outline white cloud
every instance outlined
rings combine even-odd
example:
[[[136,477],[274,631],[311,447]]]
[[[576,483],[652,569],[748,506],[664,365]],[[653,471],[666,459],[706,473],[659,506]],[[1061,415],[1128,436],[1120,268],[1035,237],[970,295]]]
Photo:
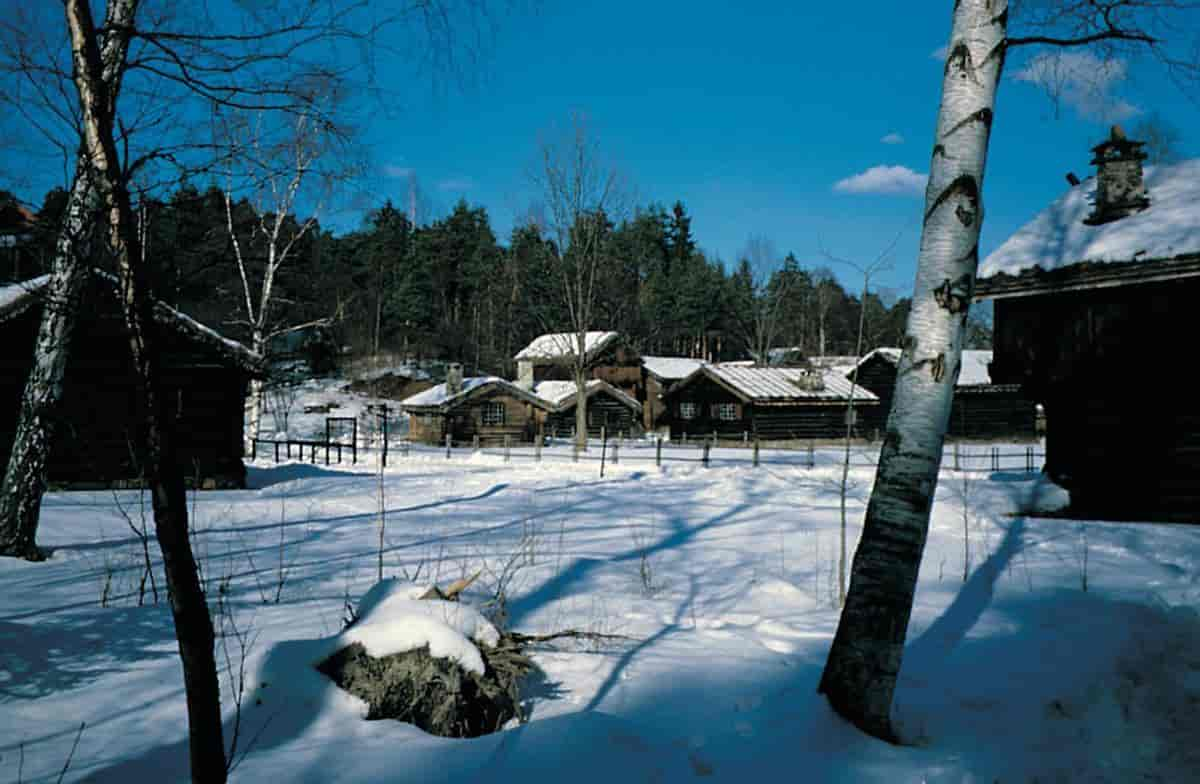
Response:
[[[456,177],[443,180],[437,184],[437,190],[444,192],[463,192],[471,190],[476,186],[473,180],[468,177]]]
[[[911,195],[923,193],[927,183],[927,174],[918,173],[904,166],[895,166],[882,165],[869,168],[863,172],[841,180],[834,184],[833,188],[836,192],[858,194],[867,193],[897,195]]]
[[[904,143],[904,137],[898,133],[892,132],[887,134],[880,139],[881,143],[889,145],[898,145]]]
[[[1046,91],[1055,105],[1057,111],[1060,104],[1066,104],[1085,119],[1107,122],[1117,121],[1140,113],[1139,108],[1115,95],[1115,90],[1127,78],[1126,62],[1118,58],[1102,59],[1088,51],[1066,51],[1040,54],[1034,57],[1020,70],[1013,74],[1014,79],[1032,84]]]
[[[414,168],[398,165],[388,164],[383,167],[383,171],[384,175],[390,178],[405,179],[411,176],[414,172]]]
[[[940,62],[944,62],[947,58],[949,51],[948,44],[944,44],[931,52],[931,58]]]

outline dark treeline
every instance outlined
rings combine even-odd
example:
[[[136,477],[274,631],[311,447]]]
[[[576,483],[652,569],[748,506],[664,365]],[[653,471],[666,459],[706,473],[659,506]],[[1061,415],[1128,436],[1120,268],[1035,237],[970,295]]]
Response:
[[[322,320],[328,323],[325,359],[332,360],[336,350],[361,355],[383,352],[410,357],[462,361],[470,371],[513,374],[512,355],[539,333],[566,330],[565,298],[556,274],[558,250],[532,222],[515,228],[504,244],[495,236],[486,209],[460,201],[446,217],[418,227],[389,201],[369,213],[360,229],[337,236],[316,224],[300,236],[277,280],[269,318],[274,328]],[[671,210],[653,204],[618,224],[604,218],[605,259],[596,285],[595,329],[619,330],[643,353],[730,360],[753,357],[757,347],[796,347],[805,356],[853,354],[861,305],[859,293],[844,290],[829,267],[803,263],[792,253],[777,259],[737,259],[732,271],[697,247],[687,211],[678,201]],[[246,340],[245,293],[232,250],[223,191],[184,186],[164,201],[144,201],[139,212],[147,251],[155,266],[154,295],[232,337]],[[907,297],[889,303],[873,293],[866,295],[863,347],[899,344],[909,309]],[[248,262],[251,289],[256,291],[267,251],[251,229],[261,217],[248,202],[233,204],[233,223]],[[24,258],[48,259],[66,195],[57,190],[46,195]],[[991,337],[979,327],[971,344],[987,348]]]

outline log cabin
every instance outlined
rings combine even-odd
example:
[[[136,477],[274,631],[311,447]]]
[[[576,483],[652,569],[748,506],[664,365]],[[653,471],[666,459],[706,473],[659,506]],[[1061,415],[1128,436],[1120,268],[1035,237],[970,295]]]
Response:
[[[430,444],[444,444],[447,435],[457,444],[472,443],[477,436],[481,445],[500,445],[507,439],[510,443],[533,443],[543,428],[546,416],[553,412],[554,405],[512,382],[498,377],[463,377],[461,365],[451,364],[445,382],[403,400],[399,406],[409,417],[409,433],[412,440]]]
[[[666,409],[662,396],[678,383],[707,363],[703,360],[683,357],[657,356],[644,356],[642,358],[642,386],[644,390],[643,413],[643,426],[648,433],[658,429]]]
[[[760,438],[766,440],[823,439],[844,437],[848,420],[852,424],[853,436],[862,437],[870,434],[866,424],[874,421],[873,411],[879,404],[878,398],[868,390],[836,374],[825,374],[800,368],[751,367],[717,364],[702,366],[664,395],[667,411],[663,419],[669,423],[672,440],[690,436],[710,436],[715,433],[722,439]]]
[[[64,393],[57,415],[57,429],[47,468],[50,487],[81,489],[140,485],[142,444],[139,432],[144,416],[137,408],[134,369],[112,277],[96,271],[86,288],[64,378]],[[207,489],[245,487],[242,432],[248,380],[264,375],[262,357],[158,301],[153,310],[160,348],[162,392],[173,408],[177,457],[189,485]],[[46,276],[0,288],[0,341],[7,347],[0,355],[0,465],[7,465],[25,384],[33,365],[34,349],[50,278]]]
[[[599,438],[603,433],[610,437],[632,437],[642,434],[642,404],[625,392],[600,379],[590,379],[586,385],[587,408],[587,426],[589,438]],[[576,425],[576,410],[577,390],[574,381],[543,381],[534,386],[534,394],[552,404],[554,408],[545,418],[545,434],[565,437],[574,432]]]
[[[1027,398],[1018,383],[993,384],[988,369],[994,352],[981,350],[963,350],[961,358],[961,368],[955,388],[947,436],[959,440],[1033,440],[1037,434],[1035,403]],[[900,348],[882,347],[870,352],[845,376],[872,391],[880,399],[880,404],[873,412],[875,419],[873,425],[881,434],[885,430],[893,399],[900,354]]]
[[[1115,126],[1107,139],[1092,149],[1096,175],[1076,184],[988,256],[980,265],[974,297],[995,301],[994,358],[989,371],[996,382],[1020,384],[1026,396],[1045,405],[1047,475],[1070,492],[1069,514],[1085,519],[1151,519],[1200,521],[1200,412],[1189,384],[1153,374],[1177,366],[1182,357],[1180,338],[1195,334],[1195,304],[1200,296],[1200,159],[1143,168],[1143,143],[1129,139]]]

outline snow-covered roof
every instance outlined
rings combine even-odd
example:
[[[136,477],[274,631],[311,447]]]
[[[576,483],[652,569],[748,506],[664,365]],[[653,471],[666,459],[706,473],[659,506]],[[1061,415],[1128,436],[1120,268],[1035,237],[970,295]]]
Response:
[[[541,360],[551,362],[569,360],[575,356],[578,343],[578,334],[572,333],[552,333],[541,335],[514,356],[516,360]],[[619,333],[612,331],[590,331],[585,334],[585,357],[589,358],[605,348],[619,337]]]
[[[975,386],[991,384],[991,380],[988,365],[992,362],[993,352],[989,350],[963,350],[961,360],[962,366],[956,386]]]
[[[33,279],[21,282],[0,286],[0,321],[16,315],[23,311],[37,300],[37,294],[49,283],[50,275],[44,275]]]
[[[448,409],[489,387],[494,387],[514,396],[545,408],[554,407],[548,401],[521,388],[512,382],[496,376],[463,378],[461,390],[450,394],[445,383],[439,384],[403,400],[399,403],[402,409]]]
[[[852,389],[855,402],[878,402],[877,396],[861,386],[854,385],[843,376],[830,372],[825,372],[821,374],[822,388],[813,388],[811,372],[800,368],[746,367],[721,364],[702,367],[675,389],[682,388],[701,376],[707,376],[713,379],[748,402],[765,403],[783,403],[809,401],[834,401],[849,400]]]
[[[682,380],[700,367],[706,364],[704,360],[681,357],[659,356],[642,356],[643,364],[647,371],[659,378],[668,381]]]
[[[901,349],[897,347],[878,347],[867,354],[856,364],[852,370],[865,364],[867,361],[877,357],[886,361],[894,365],[898,363],[901,353]]]
[[[845,376],[855,368],[858,362],[858,357],[851,355],[826,355],[822,356],[809,357],[809,362],[815,367],[841,376]]]
[[[1073,187],[991,253],[979,266],[978,278],[987,278],[1001,274],[1015,275],[1036,267],[1048,272],[1082,262],[1137,262],[1168,259],[1200,252],[1200,158],[1176,164],[1147,167],[1143,177],[1151,205],[1141,212],[1093,227],[1082,222],[1092,212],[1095,177]]]
[[[989,350],[962,350],[961,355],[962,367],[956,387],[987,385],[991,383],[988,366],[992,360],[993,352]],[[858,365],[859,367],[875,356],[885,360],[894,365],[898,364],[902,350],[897,347],[879,347],[865,355]]]
[[[262,373],[263,358],[238,342],[228,338],[163,302],[155,299],[152,314],[157,322],[208,346],[225,359],[254,374]],[[39,294],[49,285],[51,275],[44,275],[34,279],[0,288],[0,321],[18,315],[40,300]],[[116,276],[101,270],[93,269],[90,275],[114,287],[118,285]]]
[[[533,394],[548,402],[560,411],[574,407],[576,400],[576,386],[574,381],[549,380],[537,383],[533,389]],[[586,391],[588,399],[600,391],[606,392],[627,406],[636,410],[641,410],[641,405],[637,400],[621,390],[600,379],[592,379],[587,382]]]

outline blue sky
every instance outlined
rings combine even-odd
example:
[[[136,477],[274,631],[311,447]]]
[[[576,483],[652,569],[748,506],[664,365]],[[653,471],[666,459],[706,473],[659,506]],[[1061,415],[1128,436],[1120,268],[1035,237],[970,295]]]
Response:
[[[486,206],[503,241],[514,219],[536,196],[526,183],[539,132],[565,122],[570,110],[586,111],[600,143],[636,184],[640,203],[684,201],[700,246],[731,264],[750,235],[768,237],[781,252],[793,251],[803,263],[822,264],[821,247],[840,257],[871,261],[899,233],[893,268],[879,282],[904,294],[911,287],[920,227],[921,191],[917,187],[901,193],[838,192],[834,184],[878,166],[900,166],[926,174],[940,90],[941,62],[932,55],[949,38],[950,2],[753,3],[739,9],[725,2],[545,2],[539,12],[504,14],[475,86],[430,98],[428,91],[370,134],[381,172],[415,172],[437,205],[446,210],[459,196]],[[1011,58],[1000,92],[985,189],[984,253],[993,248],[1065,188],[1065,172],[1088,173],[1089,147],[1103,137],[1109,124],[1095,109],[1096,93],[1074,98],[1067,84],[1057,107],[1044,90],[1017,78],[1028,56]],[[1131,68],[1100,81],[1125,126],[1137,123],[1136,112],[1157,111],[1184,135],[1183,154],[1196,155],[1197,107],[1150,69]],[[376,188],[404,204],[406,180],[383,176]]]
[[[798,3],[654,2],[545,1],[499,12],[484,55],[467,69],[468,85],[440,84],[397,63],[380,72],[391,93],[386,106],[376,107],[363,134],[374,174],[342,208],[322,216],[323,223],[344,231],[360,224],[365,208],[388,199],[406,205],[409,173],[414,173],[436,211],[445,213],[459,197],[488,209],[500,240],[506,242],[513,222],[537,197],[528,182],[539,134],[566,123],[571,111],[586,112],[596,139],[636,187],[638,204],[685,202],[699,246],[732,266],[750,235],[768,238],[781,254],[793,251],[805,266],[825,264],[820,248],[840,257],[869,262],[900,234],[892,269],[877,279],[878,285],[906,295],[912,286],[922,207],[922,175],[926,174],[941,84],[941,60],[934,56],[949,36],[951,2]],[[1066,78],[1057,104],[1028,80],[1030,49],[1011,57],[1001,86],[987,172],[982,250],[986,254],[1065,189],[1065,172],[1088,175],[1089,147],[1103,137],[1114,115],[1130,128],[1147,112],[1157,112],[1181,133],[1181,154],[1196,157],[1200,111],[1154,68],[1126,62],[1104,72],[1079,51],[1058,72],[1092,74],[1091,87]],[[43,176],[8,177],[28,185],[22,196],[34,202],[63,176],[59,168]],[[29,166],[28,159],[0,151],[0,174]],[[855,274],[835,265],[834,270],[849,283]]]

